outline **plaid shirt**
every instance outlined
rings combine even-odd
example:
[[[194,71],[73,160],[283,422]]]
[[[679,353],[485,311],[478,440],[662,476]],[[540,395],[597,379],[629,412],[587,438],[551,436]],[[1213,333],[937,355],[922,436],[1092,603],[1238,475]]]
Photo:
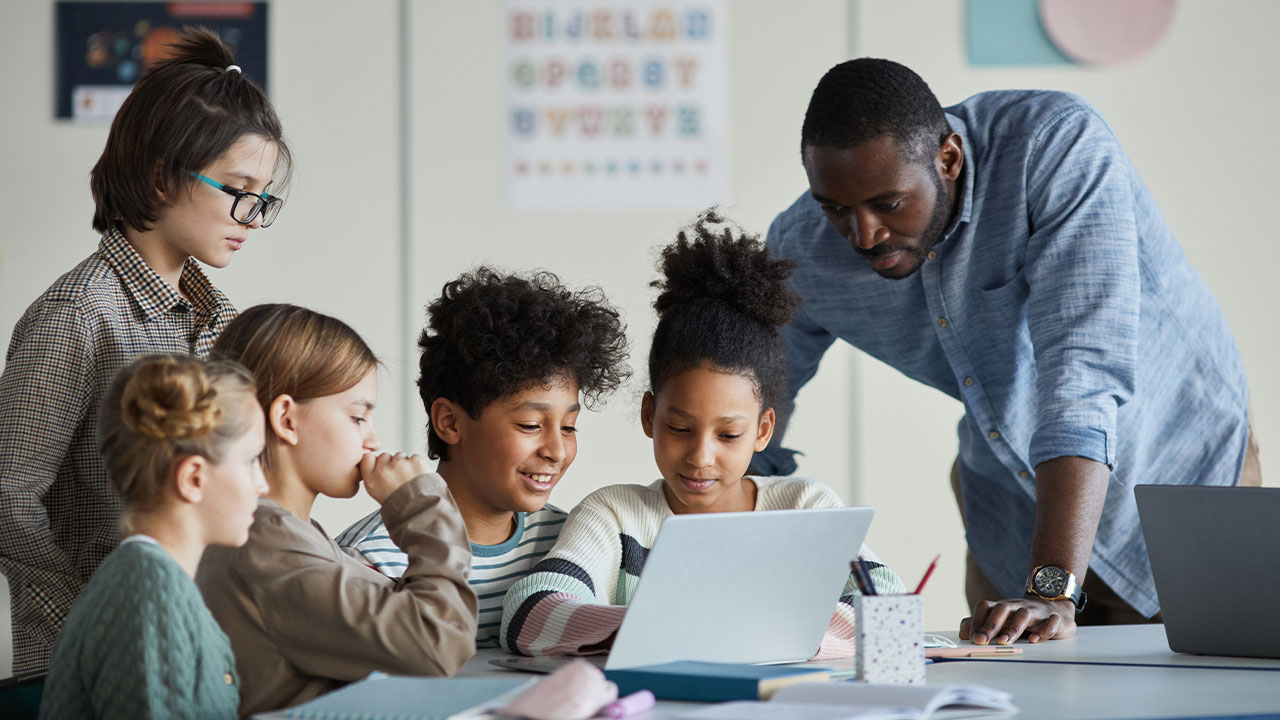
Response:
[[[12,612],[15,675],[47,669],[57,635],[78,594],[102,560],[118,543],[118,520],[122,505],[97,447],[97,406],[119,370],[138,355],[156,353],[208,354],[216,337],[235,314],[234,306],[209,281],[192,258],[183,268],[179,284],[185,298],[150,268],[118,231],[105,233],[96,252],[58,280],[28,308],[15,327],[0,380],[0,566],[9,581]]]

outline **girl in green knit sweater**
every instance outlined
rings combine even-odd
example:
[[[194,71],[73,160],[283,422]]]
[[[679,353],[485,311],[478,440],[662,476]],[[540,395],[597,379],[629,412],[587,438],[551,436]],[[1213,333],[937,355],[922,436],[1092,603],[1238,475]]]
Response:
[[[123,543],[106,558],[76,602],[55,647],[41,710],[41,718],[235,718],[240,699],[231,646],[204,604],[192,577],[208,544],[239,546],[246,542],[259,496],[268,489],[258,461],[264,446],[264,421],[250,373],[232,362],[210,363],[186,356],[159,355],[141,358],[121,372],[104,400],[100,416],[100,443],[113,483],[124,499]]]

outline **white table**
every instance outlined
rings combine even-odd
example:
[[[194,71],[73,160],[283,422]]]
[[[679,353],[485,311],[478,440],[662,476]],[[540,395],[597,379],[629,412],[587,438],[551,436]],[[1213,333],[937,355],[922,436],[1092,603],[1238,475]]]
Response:
[[[1261,668],[1280,671],[1280,659],[1226,657],[1175,653],[1169,649],[1163,625],[1144,624],[1103,627],[1081,627],[1073,638],[1036,644],[1017,643],[1024,653],[1015,659],[1025,662],[1085,661],[1136,665],[1149,664],[1187,667],[1208,666],[1227,668]],[[935,633],[963,645],[955,631]],[[1280,656],[1280,638],[1275,638],[1276,654]]]
[[[1023,655],[997,659],[941,662],[928,665],[926,675],[928,684],[964,683],[985,685],[1011,692],[1021,715],[1045,719],[1162,718],[1239,714],[1280,713],[1280,660],[1217,657],[1175,654],[1168,649],[1162,625],[1082,627],[1075,638],[1034,645],[1019,642]],[[487,660],[504,654],[497,650],[482,650],[462,670],[459,676],[475,676],[506,672],[489,665]],[[663,701],[647,718],[670,718],[701,704]]]

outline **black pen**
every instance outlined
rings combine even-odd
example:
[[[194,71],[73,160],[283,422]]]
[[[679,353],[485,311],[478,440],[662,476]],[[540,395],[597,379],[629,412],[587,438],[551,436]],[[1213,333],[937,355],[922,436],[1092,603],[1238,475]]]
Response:
[[[861,567],[865,577],[865,581],[869,592],[868,594],[874,596],[878,595],[870,571],[870,567],[868,561],[860,557],[858,561]]]
[[[860,593],[865,596],[871,594],[868,584],[863,574],[863,569],[859,560],[850,561],[850,569],[856,585]]]

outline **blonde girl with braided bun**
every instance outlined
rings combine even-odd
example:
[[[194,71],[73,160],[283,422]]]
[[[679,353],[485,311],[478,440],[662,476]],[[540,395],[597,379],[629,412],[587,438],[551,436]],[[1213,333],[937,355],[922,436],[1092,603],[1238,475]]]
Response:
[[[259,462],[265,444],[264,421],[251,374],[233,362],[208,362],[187,356],[158,355],[141,358],[122,370],[105,397],[99,419],[99,443],[113,484],[125,503],[120,525],[125,540],[101,563],[73,608],[55,647],[40,718],[236,718],[240,685],[229,641],[206,607],[192,577],[207,545],[239,546],[247,541],[258,498],[268,490]]]

